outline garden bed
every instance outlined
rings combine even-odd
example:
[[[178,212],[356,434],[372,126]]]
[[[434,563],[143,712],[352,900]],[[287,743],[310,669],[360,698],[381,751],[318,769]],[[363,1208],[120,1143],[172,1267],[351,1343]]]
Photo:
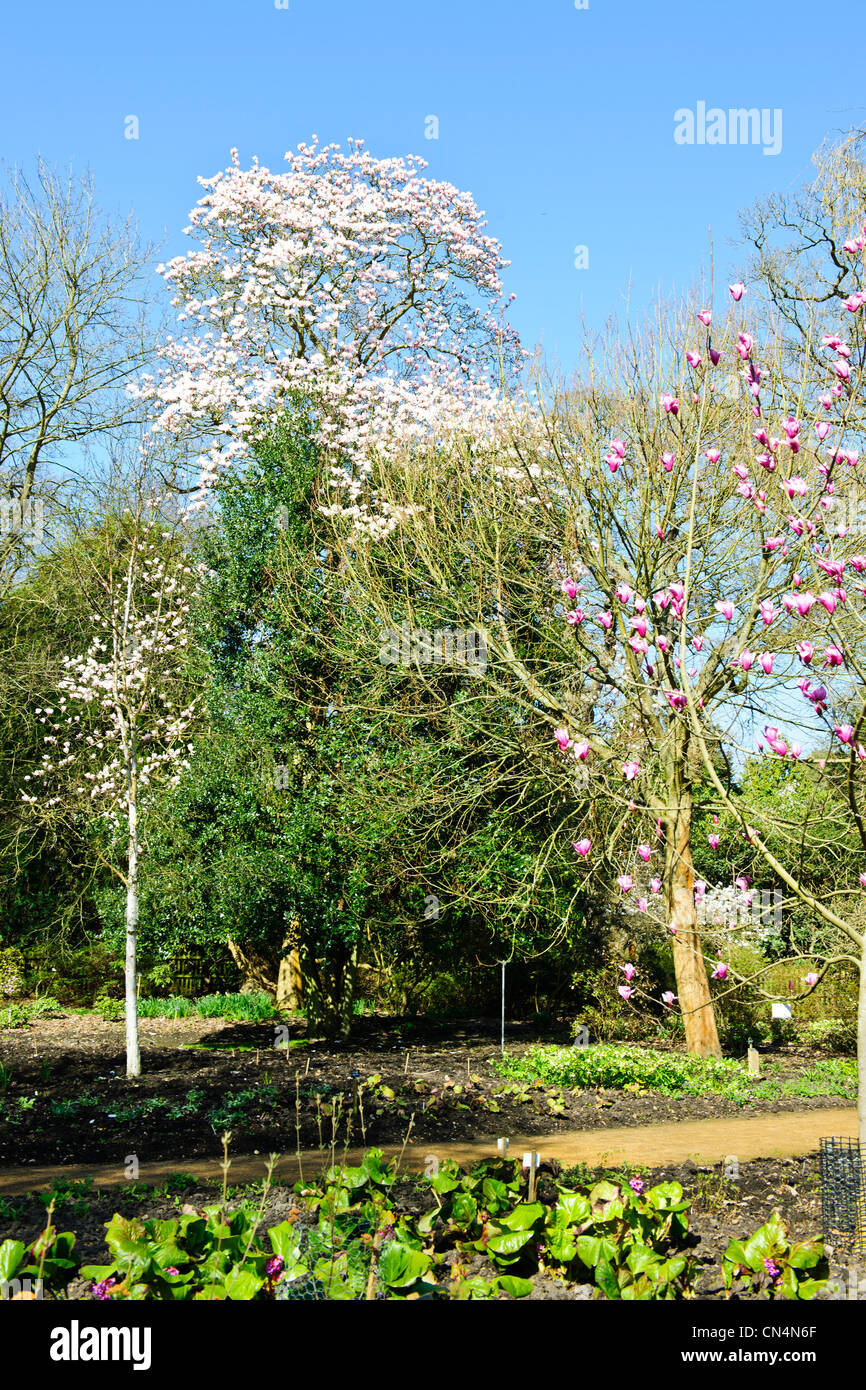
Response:
[[[670,1249],[689,1256],[691,1293],[701,1300],[717,1300],[727,1297],[721,1266],[731,1240],[745,1241],[778,1212],[793,1242],[813,1240],[820,1233],[820,1197],[817,1155],[795,1159],[765,1159],[743,1164],[735,1179],[721,1169],[689,1163],[658,1168],[578,1169],[563,1172],[555,1163],[542,1167],[537,1190],[539,1240],[523,1246],[513,1264],[475,1248],[470,1212],[459,1213],[447,1183],[435,1198],[429,1180],[399,1180],[386,1187],[387,1219],[426,1232],[422,1243],[436,1263],[416,1282],[379,1291],[379,1296],[393,1296],[506,1297],[516,1294],[534,1301],[607,1297],[591,1274],[552,1256],[553,1241],[542,1234],[564,1191],[592,1192],[601,1181],[618,1184],[629,1200],[645,1202],[660,1184],[679,1184],[688,1207],[685,1233],[671,1232]],[[94,1278],[79,1275],[77,1266],[107,1266],[106,1227],[118,1213],[122,1221],[179,1221],[220,1200],[221,1191],[178,1173],[155,1189],[131,1184],[120,1190],[100,1192],[83,1184],[56,1183],[52,1191],[4,1201],[0,1207],[0,1237],[30,1244],[44,1228],[48,1203],[54,1201],[54,1227],[75,1233],[76,1271],[70,1280],[60,1279],[53,1296],[86,1299],[94,1297]],[[277,1185],[227,1189],[225,1209],[258,1226],[266,1250],[265,1230],[287,1224],[297,1235],[317,1216],[316,1203],[323,1189],[307,1184],[306,1197],[298,1195],[303,1185]],[[339,1296],[364,1297],[368,1289],[369,1241],[362,1242],[362,1201],[371,1191],[351,1187],[347,1195],[358,1204],[357,1232],[344,1263]],[[831,1263],[813,1272],[832,1277],[816,1296],[821,1299],[850,1298],[848,1267]],[[516,1192],[502,1208],[501,1216],[528,1199],[519,1166],[491,1161],[484,1170],[508,1178],[516,1174]],[[737,1298],[765,1298],[775,1295],[771,1281],[761,1276],[756,1286],[734,1286]],[[485,1201],[480,1178],[471,1189],[479,1208]],[[669,1207],[678,1203],[677,1188],[664,1189]],[[336,1296],[312,1285],[307,1297]],[[352,1211],[344,1213],[346,1229],[354,1233]],[[274,1296],[266,1284],[250,1296]],[[654,1242],[667,1252],[668,1241]],[[142,1228],[126,1227],[134,1237]]]
[[[290,1050],[274,1022],[231,1022],[197,1017],[141,1020],[142,1076],[132,1082],[125,1077],[124,1026],[89,1015],[64,1014],[0,1033],[1,1074],[0,1161],[1,1166],[123,1163],[133,1153],[142,1163],[212,1157],[219,1153],[221,1133],[231,1130],[233,1152],[290,1152],[330,1145],[401,1145],[410,1127],[413,1144],[434,1144],[516,1134],[541,1135],[737,1115],[834,1108],[853,1097],[852,1063],[783,1049],[765,1052],[761,1082],[736,1079],[736,1095],[667,1093],[648,1089],[639,1078],[628,1090],[613,1086],[578,1087],[533,1080],[525,1059],[539,1036],[535,1025],[510,1025],[506,1039],[510,1058],[524,1064],[524,1078],[506,1077],[496,1071],[500,1055],[495,1024],[481,1020],[451,1020],[438,1024],[406,1019],[359,1018],[346,1044],[325,1043],[306,1036],[303,1022],[289,1026]]]

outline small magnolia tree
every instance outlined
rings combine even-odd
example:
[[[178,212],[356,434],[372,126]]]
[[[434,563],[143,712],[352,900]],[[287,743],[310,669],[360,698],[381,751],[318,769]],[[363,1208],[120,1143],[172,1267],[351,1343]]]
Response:
[[[139,905],[139,868],[143,847],[143,826],[158,784],[176,785],[187,761],[196,708],[185,671],[189,603],[197,578],[178,540],[150,508],[141,507],[105,521],[100,555],[91,555],[93,570],[85,579],[97,597],[92,620],[94,635],[85,654],[65,658],[56,687],[56,704],[35,712],[46,728],[43,762],[28,777],[38,791],[23,798],[47,819],[59,814],[98,815],[112,832],[121,832],[126,842],[122,865],[104,860],[126,888],[125,935],[125,993],[127,1076],[139,1076],[141,1068],[138,1030],[136,965]]]

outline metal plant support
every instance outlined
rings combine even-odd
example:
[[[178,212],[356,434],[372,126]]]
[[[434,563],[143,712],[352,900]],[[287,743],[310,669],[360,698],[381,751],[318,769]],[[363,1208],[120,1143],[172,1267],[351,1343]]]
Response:
[[[822,1228],[824,1240],[837,1251],[859,1256],[866,1254],[866,1193],[862,1150],[858,1140],[834,1137],[820,1139],[820,1165],[822,1200]]]

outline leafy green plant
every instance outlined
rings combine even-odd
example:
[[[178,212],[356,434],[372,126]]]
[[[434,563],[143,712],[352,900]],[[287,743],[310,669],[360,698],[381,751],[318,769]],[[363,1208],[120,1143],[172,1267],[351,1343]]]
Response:
[[[724,1255],[722,1266],[723,1283],[729,1294],[734,1289],[745,1289],[760,1296],[764,1294],[770,1299],[811,1300],[827,1284],[828,1268],[821,1240],[790,1243],[787,1225],[778,1212],[774,1212],[770,1219],[747,1241],[731,1241]]]
[[[62,1011],[60,1004],[53,996],[42,996],[44,997],[25,1003],[12,1004],[0,1010],[0,1029],[9,1028],[16,1028],[28,1026],[32,1021],[55,1014]]]
[[[39,1194],[39,1201],[48,1208],[54,1210],[61,1210],[69,1205],[75,1214],[82,1215],[88,1210],[89,1199],[94,1196],[94,1186],[93,1179],[88,1177],[78,1181],[60,1177],[55,1179],[48,1190]]]
[[[194,1006],[192,1001],[182,996],[170,996],[166,998],[144,998],[139,1000],[139,1018],[179,1018],[192,1016],[194,1012]]]
[[[291,1228],[286,1222],[270,1231],[271,1255],[256,1240],[256,1221],[245,1210],[227,1214],[219,1203],[171,1220],[130,1220],[115,1214],[106,1226],[106,1241],[111,1259],[107,1265],[84,1265],[80,1274],[93,1281],[92,1294],[98,1299],[161,1300],[250,1300],[263,1293],[270,1280],[268,1265],[281,1239]]]
[[[491,1064],[499,1074],[524,1082],[540,1082],[569,1087],[619,1089],[635,1083],[666,1093],[680,1092],[698,1094],[709,1091],[724,1091],[748,1076],[742,1063],[724,1059],[703,1060],[694,1057],[623,1045],[598,1044],[587,1048],[568,1048],[536,1045],[519,1057],[507,1055]]]
[[[29,1246],[20,1241],[6,1240],[0,1244],[0,1282],[28,1279],[33,1283],[41,1279],[45,1288],[60,1296],[75,1271],[76,1263],[72,1256],[76,1238],[72,1232],[58,1234],[55,1227],[51,1225],[49,1220],[42,1232]]]
[[[228,1092],[221,1098],[220,1102],[208,1111],[207,1117],[215,1132],[236,1128],[248,1122],[251,1112],[265,1106],[270,1107],[276,1106],[279,1094],[277,1088],[271,1084],[253,1087],[236,1092]]]
[[[630,1301],[665,1300],[691,1296],[695,1269],[693,1257],[680,1248],[689,1230],[689,1205],[678,1182],[663,1183],[646,1190],[641,1179],[633,1179],[629,1185],[600,1181],[586,1193],[562,1191],[547,1229],[547,1246],[553,1259],[573,1276],[583,1268],[591,1273],[598,1287],[607,1298]]]
[[[105,1022],[121,1022],[125,1016],[125,1005],[123,999],[105,994],[98,994],[94,1001],[94,1009]]]

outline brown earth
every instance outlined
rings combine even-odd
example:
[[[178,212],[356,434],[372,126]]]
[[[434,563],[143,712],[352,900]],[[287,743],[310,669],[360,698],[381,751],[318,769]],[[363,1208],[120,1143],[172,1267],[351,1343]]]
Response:
[[[400,1147],[408,1137],[413,1149],[510,1135],[542,1136],[738,1116],[840,1109],[839,1096],[760,1098],[741,1105],[724,1097],[579,1090],[540,1085],[509,1092],[490,1066],[499,1055],[495,1024],[481,1020],[428,1024],[419,1021],[359,1019],[351,1040],[345,1045],[305,1039],[302,1027],[291,1025],[292,1049],[275,1048],[275,1025],[189,1018],[141,1020],[143,1076],[131,1082],[125,1075],[124,1026],[89,1016],[65,1015],[0,1033],[0,1059],[8,1072],[0,1130],[0,1172],[24,1165],[94,1167],[125,1164],[131,1154],[142,1164],[218,1158],[223,1131],[232,1131],[232,1151],[250,1154],[367,1145]],[[512,1025],[506,1041],[510,1052],[518,1053],[538,1037],[533,1026]],[[775,1055],[792,1078],[814,1057],[780,1051]]]

